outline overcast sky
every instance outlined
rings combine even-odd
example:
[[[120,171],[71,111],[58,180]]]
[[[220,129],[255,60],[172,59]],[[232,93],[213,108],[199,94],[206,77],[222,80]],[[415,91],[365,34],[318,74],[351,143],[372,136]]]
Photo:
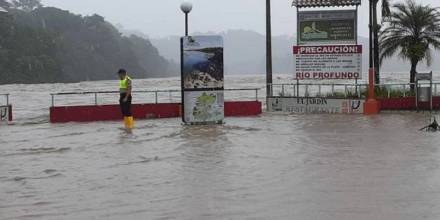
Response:
[[[184,17],[179,7],[183,0],[42,0],[43,4],[47,6],[53,6],[68,10],[76,14],[89,15],[96,13],[103,16],[110,22],[123,25],[125,29],[132,29],[141,31],[153,38],[174,35],[182,35],[184,32]],[[265,33],[265,0],[191,0],[194,6],[193,10],[190,15],[190,32],[219,32],[231,29],[238,29],[253,30],[261,33]],[[272,0],[272,15],[273,35],[295,35],[296,21],[296,9],[291,6],[291,0]],[[364,4],[360,7],[359,24],[360,26],[359,31],[360,36],[368,36],[367,24],[368,22],[368,0],[362,0]],[[440,0],[415,0],[418,2],[429,4],[433,6],[440,7]],[[400,0],[392,0],[395,2]]]

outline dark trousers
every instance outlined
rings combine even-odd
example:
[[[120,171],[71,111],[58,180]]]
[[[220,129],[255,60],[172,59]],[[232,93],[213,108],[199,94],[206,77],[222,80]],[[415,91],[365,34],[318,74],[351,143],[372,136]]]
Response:
[[[120,97],[119,101],[122,114],[124,117],[128,117],[132,116],[131,110],[132,96],[130,95],[125,103],[124,100],[127,94],[125,93],[120,93]]]

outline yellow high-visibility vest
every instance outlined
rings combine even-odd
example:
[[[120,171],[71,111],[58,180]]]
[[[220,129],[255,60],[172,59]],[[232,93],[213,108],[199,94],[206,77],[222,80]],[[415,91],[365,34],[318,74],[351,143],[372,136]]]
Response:
[[[127,76],[122,80],[120,80],[120,84],[119,89],[120,87],[120,92],[123,93],[127,92],[128,86],[128,81],[131,81],[131,78],[128,76]]]

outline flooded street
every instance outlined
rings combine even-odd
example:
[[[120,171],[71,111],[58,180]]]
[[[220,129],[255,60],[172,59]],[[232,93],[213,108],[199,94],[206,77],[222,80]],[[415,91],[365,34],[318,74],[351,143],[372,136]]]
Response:
[[[15,95],[15,100],[32,100],[36,107],[29,109],[17,102],[16,113],[19,117],[14,125],[0,126],[0,219],[238,219],[286,219],[365,220],[380,219],[389,220],[440,219],[440,134],[417,131],[428,123],[430,117],[429,113],[386,113],[373,117],[365,117],[361,115],[297,115],[264,113],[261,117],[241,118],[227,118],[224,125],[191,127],[182,125],[180,119],[149,120],[137,121],[132,134],[122,130],[122,122],[48,124],[46,106],[50,96],[37,91],[35,96]]]
[[[266,114],[257,118],[229,118],[224,126],[192,127],[181,126],[179,119],[143,121],[138,121],[136,130],[130,135],[120,129],[120,123],[65,124],[60,125],[40,124],[29,125],[24,129],[17,126],[1,127],[0,178],[0,219],[244,219],[440,219],[440,159],[439,146],[440,136],[436,133],[416,132],[417,128],[423,126],[416,113],[400,114],[385,114],[378,117],[311,115],[276,115]]]

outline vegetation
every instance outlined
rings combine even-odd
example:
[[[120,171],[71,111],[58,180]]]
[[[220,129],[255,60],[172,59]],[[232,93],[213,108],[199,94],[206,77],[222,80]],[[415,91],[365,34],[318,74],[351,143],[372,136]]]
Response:
[[[381,61],[386,58],[389,58],[393,56],[397,53],[403,59],[410,61],[411,65],[410,76],[410,82],[415,83],[415,75],[417,72],[417,65],[424,60],[430,65],[432,60],[431,53],[432,49],[440,49],[440,14],[437,8],[430,7],[429,5],[422,5],[417,3],[413,0],[408,0],[404,3],[399,3],[394,5],[390,17],[385,23],[386,25],[380,36]]]
[[[74,15],[70,12],[50,7],[42,7],[38,0],[18,0],[10,1],[0,0],[0,6],[6,9],[9,13],[0,13],[0,84],[11,83],[41,83],[64,82],[75,82],[89,80],[96,80],[115,79],[115,73],[117,69],[123,67],[127,69],[134,78],[158,77],[168,73],[173,72],[177,69],[166,60],[160,56],[156,48],[147,40],[133,35],[128,37],[124,36],[112,25],[99,15],[85,16]]]
[[[11,8],[20,9],[24,11],[29,12],[37,8],[42,7],[41,1],[39,0],[11,0],[7,1],[3,0],[0,0],[0,6],[6,8]]]

